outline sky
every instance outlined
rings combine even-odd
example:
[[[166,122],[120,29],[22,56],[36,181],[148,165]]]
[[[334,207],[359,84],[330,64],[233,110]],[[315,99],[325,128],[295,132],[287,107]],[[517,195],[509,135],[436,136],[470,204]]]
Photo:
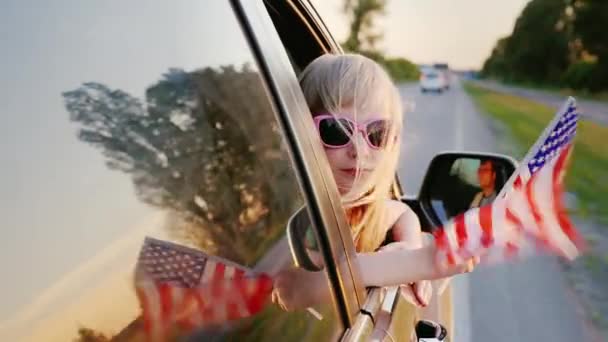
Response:
[[[408,58],[416,63],[422,64],[438,62],[448,62],[452,68],[463,69],[476,69],[481,67],[499,38],[509,35],[512,31],[516,19],[529,0],[387,0],[386,15],[378,21],[378,26],[384,30],[384,40],[380,47],[388,55]],[[348,20],[341,11],[342,0],[311,0],[338,42],[343,41],[348,33]]]

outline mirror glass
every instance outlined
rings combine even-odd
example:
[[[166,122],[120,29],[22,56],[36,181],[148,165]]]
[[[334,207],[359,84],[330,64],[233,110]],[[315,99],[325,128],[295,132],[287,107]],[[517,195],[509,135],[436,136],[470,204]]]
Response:
[[[313,230],[309,215],[305,207],[303,207],[292,216],[288,222],[287,233],[289,245],[295,265],[310,271],[319,271],[323,269],[323,265],[321,251],[317,238]]]
[[[434,213],[442,223],[459,214],[471,208],[478,207],[492,203],[515,169],[513,162],[508,159],[499,157],[467,156],[446,156],[442,158],[436,158],[432,163],[427,181],[428,201]]]

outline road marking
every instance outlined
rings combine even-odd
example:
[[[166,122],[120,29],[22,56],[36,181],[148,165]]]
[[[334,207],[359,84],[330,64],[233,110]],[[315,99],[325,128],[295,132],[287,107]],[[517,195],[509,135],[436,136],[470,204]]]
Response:
[[[457,150],[464,150],[464,138],[463,107],[463,103],[462,99],[464,94],[457,94],[456,101],[455,111],[454,116],[455,124],[454,145]],[[464,92],[458,81],[458,87],[454,87],[458,92],[462,93]]]
[[[470,302],[469,279],[468,275],[457,276],[452,279],[453,293],[454,320],[453,335],[454,337],[452,342],[472,342],[472,337],[471,333],[472,327],[470,308]]]
[[[469,276],[466,274],[459,276],[455,276],[452,281],[454,294],[453,292],[454,323],[453,342],[472,342],[472,326],[470,310],[470,301]],[[455,88],[461,93],[458,94],[454,118],[457,122],[454,126],[456,130],[455,135],[455,147],[459,150],[464,150],[464,122],[463,109],[464,101],[468,100],[468,95],[464,92],[459,79]]]

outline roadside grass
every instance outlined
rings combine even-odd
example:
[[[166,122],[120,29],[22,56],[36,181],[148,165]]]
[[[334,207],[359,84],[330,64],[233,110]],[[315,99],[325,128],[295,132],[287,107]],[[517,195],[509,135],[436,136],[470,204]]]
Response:
[[[595,220],[602,225],[608,226],[608,128],[582,119],[579,123],[572,161],[566,180],[567,189],[575,194],[577,198],[577,206],[574,210],[575,214],[582,218]],[[517,145],[515,158],[521,159],[538,137],[555,114],[554,110],[548,106],[523,98],[496,92],[467,83],[463,86],[471,96],[483,113],[498,121],[505,126],[513,142]]]

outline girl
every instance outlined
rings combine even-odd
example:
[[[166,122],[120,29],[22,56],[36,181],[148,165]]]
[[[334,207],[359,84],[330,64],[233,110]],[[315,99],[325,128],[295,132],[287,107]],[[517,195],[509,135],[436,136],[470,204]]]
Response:
[[[402,292],[413,304],[423,307],[429,303],[432,291],[430,280],[436,279],[469,270],[471,265],[464,265],[445,270],[436,270],[434,263],[434,246],[423,248],[423,236],[418,218],[408,206],[397,200],[398,191],[394,181],[399,158],[400,142],[403,119],[401,99],[397,90],[387,73],[375,61],[360,55],[348,54],[344,55],[324,55],[316,59],[302,71],[300,82],[305,97],[311,111],[318,135],[325,149],[326,155],[339,191],[351,230],[365,286],[391,286],[403,284]],[[282,271],[275,279],[273,300],[286,309],[293,309],[307,307],[327,297],[327,293],[314,294],[298,288],[313,281],[325,281],[324,272],[309,272],[299,269]],[[318,286],[320,290],[327,286]]]

